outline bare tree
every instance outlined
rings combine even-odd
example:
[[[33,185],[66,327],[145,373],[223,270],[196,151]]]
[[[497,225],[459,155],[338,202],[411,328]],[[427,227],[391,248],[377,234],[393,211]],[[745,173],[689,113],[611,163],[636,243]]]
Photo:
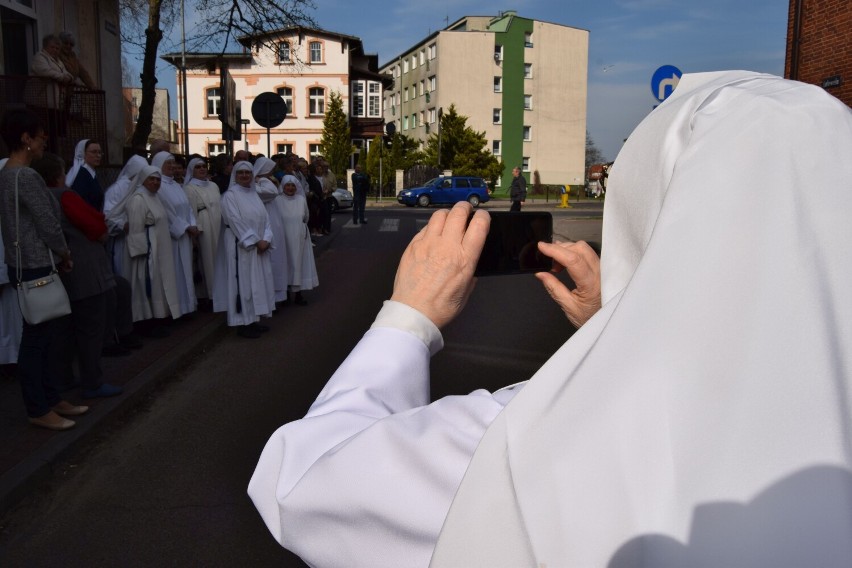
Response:
[[[232,40],[247,36],[257,37],[257,46],[274,47],[275,39],[270,33],[276,30],[298,26],[316,27],[315,21],[307,12],[315,8],[314,0],[279,0],[272,2],[265,0],[191,0],[185,2],[185,9],[194,11],[200,24],[194,28],[200,31],[186,38],[187,49],[191,51],[208,48],[224,53]],[[181,0],[120,0],[122,19],[122,39],[125,45],[143,49],[143,55],[141,78],[142,93],[137,121],[131,144],[135,149],[144,148],[151,133],[156,87],[156,62],[164,32],[161,23],[165,20],[168,32],[180,19]],[[142,21],[148,21],[143,32]],[[176,47],[173,41],[169,47]]]

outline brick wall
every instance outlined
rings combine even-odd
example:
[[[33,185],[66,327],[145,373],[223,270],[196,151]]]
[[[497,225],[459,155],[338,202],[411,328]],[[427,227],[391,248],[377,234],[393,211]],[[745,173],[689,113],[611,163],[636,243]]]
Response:
[[[825,88],[827,91],[848,105],[852,107],[852,0],[790,0],[785,68],[785,77],[821,86],[823,81],[831,77],[841,76],[842,85]],[[798,53],[798,69],[794,68],[792,59],[794,50],[793,40],[795,31],[796,7],[801,2],[801,14]]]

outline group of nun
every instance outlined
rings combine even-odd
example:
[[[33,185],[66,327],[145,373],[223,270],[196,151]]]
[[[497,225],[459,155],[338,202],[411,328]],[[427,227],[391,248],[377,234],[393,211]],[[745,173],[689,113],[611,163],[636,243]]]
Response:
[[[262,157],[253,165],[242,160],[233,167],[227,192],[221,194],[217,185],[209,179],[206,162],[200,156],[190,160],[183,187],[173,179],[175,157],[166,151],[153,156],[150,166],[141,156],[132,156],[107,192],[105,210],[112,237],[110,246],[116,270],[131,283],[133,322],[148,322],[170,317],[175,319],[195,311],[200,301],[209,304],[215,312],[227,312],[228,326],[238,327],[239,335],[255,339],[269,328],[259,323],[261,318],[271,316],[277,305],[289,303],[292,292],[295,304],[307,304],[300,292],[318,286],[318,279],[307,225],[308,209],[300,182],[291,176],[279,185],[271,174],[275,163]]]

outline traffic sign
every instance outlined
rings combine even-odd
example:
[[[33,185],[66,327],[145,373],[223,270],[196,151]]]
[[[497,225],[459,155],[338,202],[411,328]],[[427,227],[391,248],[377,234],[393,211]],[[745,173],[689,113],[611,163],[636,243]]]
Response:
[[[656,70],[652,76],[651,81],[651,90],[654,97],[661,102],[671,95],[680,80],[682,73],[678,68],[671,65],[663,65]]]
[[[253,102],[251,108],[252,117],[261,126],[267,128],[274,128],[280,125],[284,120],[286,116],[286,104],[281,96],[273,92],[263,92],[256,97]]]

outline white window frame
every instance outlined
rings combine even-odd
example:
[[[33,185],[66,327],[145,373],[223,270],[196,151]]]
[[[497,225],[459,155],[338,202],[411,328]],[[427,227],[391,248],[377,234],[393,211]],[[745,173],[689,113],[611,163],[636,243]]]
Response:
[[[525,32],[524,35],[524,43],[525,47],[530,48],[534,47],[533,46],[533,42],[532,40],[533,32]]]
[[[437,56],[437,47],[436,43],[433,43],[428,46],[429,51],[429,59],[431,60],[436,58]]]
[[[324,62],[323,55],[323,43],[317,40],[313,40],[308,43],[309,55],[309,59],[311,64],[320,64]],[[316,52],[314,49],[315,45],[317,48]],[[319,55],[315,59],[315,54]]]
[[[212,87],[205,90],[205,98],[206,102],[205,109],[207,117],[218,117],[219,113],[221,110],[221,91],[219,87]],[[212,113],[211,110],[211,103],[212,105]]]
[[[530,170],[530,158],[528,157],[522,157],[522,161],[521,170],[524,172],[529,172]]]
[[[412,71],[417,68],[417,55],[416,53],[411,55],[411,69]]]
[[[351,85],[352,93],[351,97],[352,101],[351,115],[354,117],[365,117],[366,108],[365,107],[365,81],[361,80],[353,81]]]
[[[494,78],[493,89],[495,93],[501,93],[503,89],[502,84],[502,77],[498,76],[494,76]]]
[[[492,119],[492,123],[495,124],[502,124],[502,109],[498,108],[494,108],[493,110]]]
[[[379,107],[379,101],[382,100],[382,95],[381,84],[376,81],[367,81],[367,116],[372,118],[381,116],[381,110]]]
[[[292,116],[294,107],[293,88],[288,86],[284,86],[276,88],[276,93],[284,100],[287,107],[287,116]],[[284,94],[283,91],[289,90],[289,94]]]
[[[311,87],[308,89],[309,101],[309,116],[325,116],[325,87]],[[319,91],[319,93],[315,93],[315,91]]]
[[[436,122],[437,118],[437,113],[435,108],[431,108],[428,110],[429,122],[430,124],[434,124]]]
[[[222,154],[226,153],[226,146],[224,142],[220,143],[211,143],[207,142],[207,156],[210,157],[215,155]]]
[[[522,135],[523,141],[531,141],[532,139],[531,130],[531,126],[525,125],[523,127],[523,133]]]
[[[293,149],[294,145],[293,143],[275,143],[276,153],[280,154],[284,154],[293,153]]]
[[[409,94],[408,87],[405,87],[403,90],[403,102],[408,102],[409,98]]]
[[[404,59],[403,62],[403,74],[408,73],[409,71],[409,63],[408,59]]]
[[[525,63],[524,66],[524,77],[525,79],[529,79],[533,78],[532,68],[532,64],[530,63]]]
[[[492,143],[492,154],[495,156],[499,156],[501,155],[502,147],[501,140],[493,140]]]
[[[429,92],[433,92],[437,90],[437,77],[434,75],[429,77]]]
[[[527,95],[526,93],[524,96],[524,110],[531,110],[533,109],[532,100],[532,95]]]
[[[499,62],[503,62],[503,46],[498,44],[495,44],[494,48],[495,60]]]
[[[409,119],[408,115],[403,116],[402,125],[402,129],[403,131],[408,130],[409,124]]]
[[[292,63],[292,53],[290,43],[289,41],[280,41],[278,44],[278,64],[288,64]],[[282,51],[286,51],[286,57],[282,57]]]
[[[321,143],[308,143],[308,154],[311,159],[312,160],[321,154]]]
[[[420,96],[423,96],[425,92],[425,80],[421,80],[419,83],[419,92]]]

